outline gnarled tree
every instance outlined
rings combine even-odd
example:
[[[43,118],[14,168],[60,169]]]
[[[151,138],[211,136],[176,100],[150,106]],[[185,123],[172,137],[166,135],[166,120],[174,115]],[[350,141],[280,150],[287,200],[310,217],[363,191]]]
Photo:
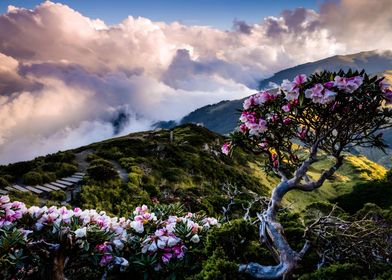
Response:
[[[245,100],[238,128],[231,135],[231,141],[222,146],[222,152],[229,155],[234,147],[239,146],[251,153],[264,155],[266,170],[273,172],[282,179],[280,183],[273,189],[268,207],[264,212],[258,215],[261,221],[259,231],[261,241],[266,243],[279,263],[274,266],[265,266],[255,263],[241,264],[240,270],[256,278],[267,279],[287,278],[298,265],[309,247],[309,242],[306,242],[301,251],[297,252],[290,247],[284,235],[283,229],[277,218],[277,212],[286,193],[293,190],[312,191],[321,187],[325,181],[332,176],[343,163],[345,152],[356,146],[375,147],[382,149],[387,146],[382,141],[382,130],[391,126],[392,111],[388,107],[392,100],[392,92],[383,78],[370,77],[364,72],[323,72],[312,75],[308,78],[304,75],[299,75],[292,81],[284,80],[279,89],[259,93]],[[321,152],[333,158],[333,164],[316,178],[312,178],[308,174],[311,166],[318,161]]]

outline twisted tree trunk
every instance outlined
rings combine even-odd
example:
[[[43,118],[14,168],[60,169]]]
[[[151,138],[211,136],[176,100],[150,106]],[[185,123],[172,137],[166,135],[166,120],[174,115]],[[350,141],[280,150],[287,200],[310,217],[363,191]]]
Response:
[[[310,181],[306,174],[309,168],[317,159],[318,141],[311,147],[309,156],[297,170],[292,178],[288,179],[283,175],[283,172],[277,172],[281,175],[282,181],[272,190],[271,198],[267,210],[258,215],[261,222],[259,230],[260,240],[267,245],[271,252],[276,258],[279,263],[274,266],[266,266],[255,263],[241,264],[238,271],[246,273],[257,279],[287,279],[292,273],[294,269],[298,267],[304,255],[311,245],[307,239],[302,249],[298,252],[292,249],[285,238],[283,228],[277,219],[277,212],[286,193],[294,189],[298,189],[304,191],[311,191],[320,187],[324,182],[328,178],[343,164],[343,158],[340,154],[340,150],[335,156],[336,162],[330,169],[323,172],[317,181]],[[300,182],[306,177],[307,181],[304,185]]]
[[[52,277],[50,278],[53,280],[66,280],[66,278],[64,274],[64,270],[66,261],[66,256],[64,251],[60,249],[55,255],[53,259]]]

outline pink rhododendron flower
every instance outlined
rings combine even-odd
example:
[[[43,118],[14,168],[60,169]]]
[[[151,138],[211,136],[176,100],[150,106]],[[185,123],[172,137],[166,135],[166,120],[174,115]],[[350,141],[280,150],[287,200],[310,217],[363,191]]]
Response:
[[[282,110],[285,112],[289,112],[291,109],[291,105],[289,104],[285,104],[287,105],[282,106]]]
[[[270,95],[269,92],[265,91],[266,92],[261,92],[256,94],[254,97],[255,106],[256,105],[260,105],[265,103],[273,99],[273,96]]]
[[[264,119],[260,119],[257,123],[253,123],[247,122],[246,124],[249,129],[249,133],[250,135],[254,135],[256,136],[260,134],[265,132],[267,129],[267,123]]]
[[[171,259],[173,256],[173,254],[169,253],[164,253],[162,256],[162,260],[165,264],[169,263]]]
[[[328,89],[325,89],[323,85],[321,84],[316,84],[311,88],[306,90],[305,93],[305,97],[308,98],[313,99],[311,100],[315,103],[323,104],[327,104],[330,103],[335,100],[337,93],[334,92]]]
[[[250,107],[255,105],[255,103],[254,96],[250,96],[250,97],[244,100],[243,107],[244,110],[248,110]]]
[[[301,75],[297,75],[294,79],[293,82],[298,86],[306,82],[307,78],[305,74],[299,74]]]
[[[348,78],[337,76],[334,79],[334,86],[342,90],[344,90],[350,93],[354,92],[354,91],[360,87],[363,82],[363,78],[359,76]]]
[[[103,255],[101,259],[99,264],[102,266],[106,266],[107,265],[113,260],[113,256],[109,254],[104,254],[106,255]]]
[[[322,85],[326,88],[330,88],[334,86],[334,81],[330,81],[325,83]]]
[[[255,112],[251,112],[243,111],[241,115],[239,120],[244,123],[248,122],[255,123],[256,121],[256,114]]]
[[[231,142],[227,142],[229,143],[224,143],[221,149],[222,153],[226,155],[228,155],[230,153],[231,147]]]
[[[296,76],[292,82],[286,79],[282,81],[281,88],[284,91],[286,100],[291,101],[297,100],[299,95],[299,89],[300,85],[307,81],[305,80],[307,79],[305,74],[301,74],[301,75]]]
[[[248,130],[247,126],[245,124],[241,124],[239,127],[240,131],[245,134]]]
[[[334,101],[337,95],[337,93],[329,90],[327,90],[329,89],[325,90],[323,98],[321,103],[324,104],[328,104]]]
[[[291,119],[289,118],[285,118],[283,121],[284,124],[287,125],[291,123]]]

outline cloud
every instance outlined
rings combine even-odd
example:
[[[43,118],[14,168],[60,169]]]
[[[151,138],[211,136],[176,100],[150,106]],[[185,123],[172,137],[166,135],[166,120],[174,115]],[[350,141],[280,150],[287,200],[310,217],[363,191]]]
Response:
[[[263,18],[259,23],[249,25],[245,21],[234,19],[232,31],[225,31],[205,26],[186,26],[177,22],[170,23],[154,22],[146,18],[129,16],[117,25],[107,25],[101,20],[88,18],[67,6],[47,1],[31,10],[10,6],[7,13],[0,15],[0,101],[0,163],[28,159],[38,155],[79,146],[114,136],[150,128],[153,123],[159,120],[179,119],[196,108],[225,99],[237,99],[253,93],[259,81],[284,68],[338,54],[344,54],[370,49],[391,49],[388,38],[392,38],[391,15],[392,2],[387,0],[372,2],[361,0],[343,0],[324,3],[319,12],[302,8],[282,11],[280,16]]]

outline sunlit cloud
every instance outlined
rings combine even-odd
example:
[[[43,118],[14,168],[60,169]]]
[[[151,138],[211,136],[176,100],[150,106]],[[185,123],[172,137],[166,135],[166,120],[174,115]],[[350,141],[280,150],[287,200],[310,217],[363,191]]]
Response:
[[[225,31],[204,26],[187,26],[177,22],[172,23],[154,22],[146,18],[130,16],[117,25],[108,25],[100,19],[91,19],[65,5],[46,2],[31,10],[10,6],[7,13],[0,16],[0,163],[28,159],[38,155],[79,146],[114,136],[151,128],[152,124],[161,120],[177,120],[198,107],[225,99],[236,99],[252,94],[255,90],[259,81],[284,68],[338,54],[344,54],[373,49],[390,49],[392,15],[388,12],[392,9],[392,1],[343,0],[326,3],[319,12],[301,8],[283,11],[279,17],[268,17],[253,25],[234,18],[232,31]]]

